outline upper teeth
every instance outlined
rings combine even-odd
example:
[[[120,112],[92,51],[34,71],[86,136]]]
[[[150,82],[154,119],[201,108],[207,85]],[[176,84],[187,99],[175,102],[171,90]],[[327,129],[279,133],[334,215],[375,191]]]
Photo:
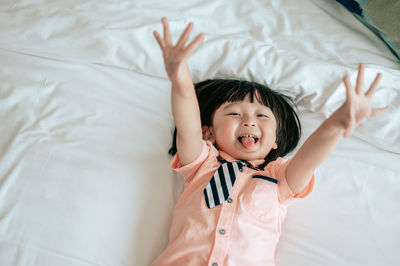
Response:
[[[247,137],[258,138],[254,135],[251,135],[245,134],[247,135],[243,135],[240,137]]]

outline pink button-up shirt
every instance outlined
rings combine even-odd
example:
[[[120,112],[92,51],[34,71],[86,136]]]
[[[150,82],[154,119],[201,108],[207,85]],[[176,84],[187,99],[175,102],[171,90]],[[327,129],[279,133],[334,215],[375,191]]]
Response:
[[[193,162],[182,167],[176,154],[170,166],[184,177],[184,190],[175,207],[170,229],[168,246],[151,266],[164,265],[184,266],[193,265],[199,266],[203,265],[218,266],[227,265],[231,266],[254,265],[274,265],[274,255],[281,231],[281,226],[285,217],[288,205],[296,198],[303,198],[311,192],[314,182],[314,175],[308,185],[298,194],[293,194],[288,185],[285,178],[285,168],[290,160],[280,158],[268,164],[263,171],[259,171],[245,167],[243,171],[238,173],[234,185],[227,201],[213,208],[208,208],[203,191],[218,168],[221,164],[216,157],[220,156],[227,161],[236,161],[224,152],[219,152],[210,141],[204,142],[202,154]],[[261,175],[276,179],[277,183],[260,178],[253,178],[254,175]],[[249,162],[253,165],[259,165],[263,160]]]

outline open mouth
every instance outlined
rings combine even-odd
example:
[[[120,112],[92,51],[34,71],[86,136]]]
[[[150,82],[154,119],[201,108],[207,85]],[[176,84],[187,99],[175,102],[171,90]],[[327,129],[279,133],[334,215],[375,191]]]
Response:
[[[251,149],[259,140],[259,138],[257,136],[249,134],[245,134],[245,135],[240,136],[237,138],[240,143],[247,149]]]

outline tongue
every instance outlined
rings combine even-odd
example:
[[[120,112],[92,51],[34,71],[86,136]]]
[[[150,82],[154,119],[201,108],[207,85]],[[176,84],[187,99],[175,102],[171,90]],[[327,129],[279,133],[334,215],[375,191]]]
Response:
[[[255,139],[251,137],[242,137],[241,142],[244,147],[248,149],[252,148],[255,144]]]

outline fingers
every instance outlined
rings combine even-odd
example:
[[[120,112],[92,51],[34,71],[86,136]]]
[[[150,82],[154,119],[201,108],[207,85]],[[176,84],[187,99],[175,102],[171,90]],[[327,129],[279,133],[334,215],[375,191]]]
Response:
[[[165,46],[165,42],[164,41],[161,37],[157,31],[154,31],[153,33],[155,38],[156,38],[157,41],[161,49],[163,50]]]
[[[172,43],[171,34],[167,19],[163,16],[162,21],[164,32],[164,37],[162,38],[158,32],[154,31],[153,33],[164,55],[168,57],[174,57],[174,60],[180,59],[186,60],[194,51],[202,41],[205,35],[204,34],[200,34],[190,43],[185,47],[186,43],[189,38],[194,26],[192,22],[190,22],[180,37],[180,38],[175,46]]]
[[[164,40],[167,45],[172,45],[172,40],[170,31],[168,22],[166,18],[164,17],[163,16],[162,21],[164,33]]]
[[[359,95],[363,92],[362,87],[363,89],[364,72],[365,66],[362,62],[359,66],[357,79],[356,88],[354,89],[350,83],[350,79],[348,75],[345,76],[344,79],[345,86],[347,90],[347,97],[353,96],[352,95],[352,91],[356,91],[354,92]],[[382,76],[382,74],[378,73],[375,79],[368,90],[365,94],[369,99],[371,99],[375,93],[377,89]]]
[[[382,73],[378,73],[374,81],[368,90],[365,94],[366,97],[370,100],[371,100],[375,93],[378,87],[378,85],[382,77]],[[374,116],[382,114],[388,111],[389,110],[389,106],[385,106],[387,107],[372,109],[371,114],[370,116]]]
[[[378,85],[381,79],[382,75],[381,73],[378,73],[374,81],[367,92],[366,93],[365,95],[370,99],[372,98],[376,91],[378,87]]]
[[[182,34],[176,45],[176,46],[181,47],[183,47],[186,43],[189,37],[191,32],[192,32],[193,27],[193,23],[189,23],[185,30]]]
[[[203,40],[205,35],[203,34],[199,34],[187,47],[187,54],[190,55],[197,47],[202,41]]]
[[[167,46],[165,45],[171,44],[171,34],[169,28],[168,22],[166,18],[164,16],[161,20],[163,25],[163,33],[164,37],[163,39],[157,31],[152,32],[157,41],[159,45],[162,50]]]
[[[375,116],[380,115],[388,111],[389,111],[390,107],[389,109],[389,106],[385,106],[387,107],[373,109],[371,112],[370,116]]]
[[[154,31],[153,33],[159,45],[162,49],[166,47],[164,46],[170,45],[168,46],[173,46],[172,41],[171,34],[169,26],[168,21],[164,16],[161,21],[162,21],[164,33],[164,37],[162,38],[158,32]],[[183,49],[186,43],[189,38],[194,26],[195,25],[191,22],[190,22],[182,34],[180,38],[175,46]],[[191,53],[196,47],[203,39],[204,38],[204,34],[199,34],[194,41],[191,42],[186,48],[186,50],[190,50]]]
[[[359,64],[358,73],[356,87],[356,93],[359,94],[362,92],[363,88],[364,72],[365,67],[363,63],[361,63]]]
[[[350,85],[350,80],[348,75],[345,76],[343,81],[344,81],[346,89],[347,88],[352,88],[351,83]]]
[[[346,89],[346,95],[347,99],[351,99],[354,92],[353,92],[354,90],[350,83],[349,77],[347,74],[344,78],[344,82]]]

